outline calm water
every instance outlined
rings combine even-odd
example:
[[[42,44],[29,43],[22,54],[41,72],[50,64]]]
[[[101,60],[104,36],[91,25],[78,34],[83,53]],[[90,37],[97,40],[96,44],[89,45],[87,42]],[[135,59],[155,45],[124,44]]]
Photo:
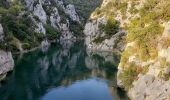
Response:
[[[36,51],[15,57],[15,62],[16,64],[14,70],[6,79],[2,84],[0,88],[0,100],[127,100],[125,93],[116,86],[116,79],[117,65],[119,61],[118,56],[112,54],[107,52],[95,52],[95,53],[87,51],[85,47],[83,42],[79,42],[73,43],[69,41],[64,42],[66,43],[62,43],[62,45],[56,44],[50,47],[46,52],[42,52],[42,50],[36,50]]]

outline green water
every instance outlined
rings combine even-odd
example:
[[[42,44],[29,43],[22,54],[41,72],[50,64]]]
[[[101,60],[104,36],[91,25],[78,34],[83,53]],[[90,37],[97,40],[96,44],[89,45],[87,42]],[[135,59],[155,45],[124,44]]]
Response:
[[[0,100],[127,100],[125,93],[121,89],[117,88],[116,79],[117,65],[119,61],[119,57],[117,55],[107,52],[92,52],[86,51],[86,49],[83,42],[70,43],[68,40],[67,42],[61,45],[57,44],[52,45],[45,53],[39,50],[21,55],[17,55],[15,58],[15,67],[13,71],[6,79],[2,84],[0,88]]]

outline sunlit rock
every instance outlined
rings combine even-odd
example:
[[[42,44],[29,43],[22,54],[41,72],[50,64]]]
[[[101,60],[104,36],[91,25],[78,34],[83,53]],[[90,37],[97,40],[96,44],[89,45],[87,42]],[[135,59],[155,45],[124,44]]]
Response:
[[[43,33],[45,35],[46,34],[46,30],[43,25],[43,24],[39,22],[40,23],[36,23],[37,27],[35,28],[35,32],[39,33]]]
[[[165,25],[165,28],[163,34],[164,37],[170,37],[170,21],[166,23],[168,24]]]
[[[74,5],[69,4],[69,5],[66,6],[66,12],[70,17],[73,21],[76,21],[80,23],[80,20],[78,14],[76,13]]]
[[[57,8],[55,8],[53,9],[54,13],[51,14],[50,19],[51,25],[56,28],[61,27],[60,24],[61,19]]]
[[[33,9],[34,0],[25,0],[26,6],[31,12]]]
[[[170,89],[169,85],[170,83],[169,79],[168,81],[166,81],[162,79],[157,77],[155,78],[154,76],[150,75],[143,75],[145,76],[140,76],[138,80],[134,83],[134,86],[131,90],[130,88],[129,94],[128,92],[130,98],[133,100],[161,100],[165,99],[168,100],[170,99],[169,95]]]
[[[0,23],[0,42],[4,40],[4,33],[2,25]]]
[[[8,72],[12,70],[13,70],[14,64],[14,62],[11,52],[0,51],[0,75],[6,74]]]
[[[38,4],[34,7],[34,9],[33,14],[38,17],[41,21],[42,22],[45,24],[46,24],[47,18],[46,12],[44,10],[41,3],[40,3]]]

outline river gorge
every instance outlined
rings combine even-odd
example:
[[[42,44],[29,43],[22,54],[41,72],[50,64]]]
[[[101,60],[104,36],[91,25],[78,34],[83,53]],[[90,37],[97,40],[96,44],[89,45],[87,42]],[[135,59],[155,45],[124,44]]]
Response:
[[[1,82],[0,93],[0,100],[128,100],[125,92],[119,88],[118,88],[116,80],[117,67],[120,59],[119,55],[115,54],[111,52],[94,52],[87,50],[85,45],[83,41],[79,41],[74,43],[70,41],[66,41],[61,45],[58,43],[54,44],[46,51],[39,49],[32,52],[27,53],[20,55],[14,55],[15,65],[14,70],[7,76],[5,80]]]
[[[170,100],[170,12],[170,0],[0,0],[0,100],[83,100],[165,100]]]

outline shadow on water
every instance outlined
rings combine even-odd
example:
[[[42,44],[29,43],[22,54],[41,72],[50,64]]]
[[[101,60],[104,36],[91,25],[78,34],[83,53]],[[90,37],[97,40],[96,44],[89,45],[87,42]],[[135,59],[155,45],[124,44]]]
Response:
[[[127,100],[127,98],[123,91],[120,91],[117,87],[116,83],[116,79],[117,65],[119,61],[119,57],[108,52],[95,52],[86,51],[86,49],[83,42],[77,42],[73,43],[69,41],[64,42],[66,43],[52,45],[47,52],[42,52],[41,50],[37,50],[33,52],[25,54],[18,59],[16,57],[16,64],[14,70],[11,75],[7,78],[6,82],[0,87],[0,100]]]

